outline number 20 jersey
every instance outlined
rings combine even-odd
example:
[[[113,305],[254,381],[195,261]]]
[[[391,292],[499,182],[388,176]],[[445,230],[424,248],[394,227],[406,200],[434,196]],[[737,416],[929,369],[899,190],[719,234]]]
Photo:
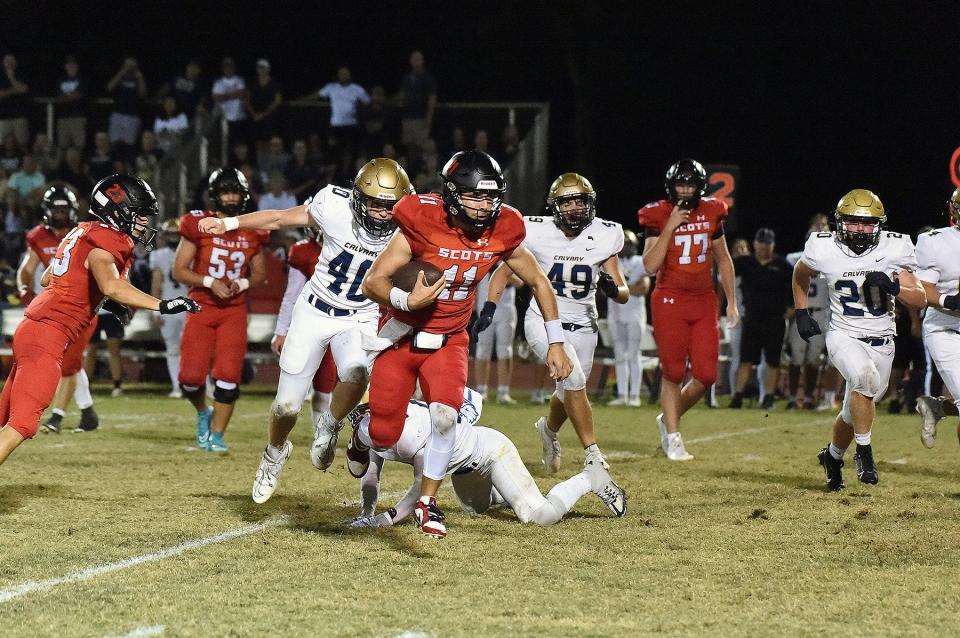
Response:
[[[322,236],[323,245],[313,274],[304,288],[304,294],[313,294],[331,307],[346,310],[355,310],[359,320],[377,320],[378,306],[361,293],[361,284],[366,273],[379,253],[384,250],[392,235],[381,238],[372,236],[354,220],[349,191],[329,184],[315,195],[308,207],[308,212]]]
[[[622,226],[618,223],[595,218],[576,236],[568,238],[551,217],[524,217],[526,232],[524,245],[535,257],[547,275],[556,294],[561,322],[587,326],[593,325],[598,316],[595,299],[596,283],[600,273],[600,267],[610,256],[618,254],[623,247],[624,239]],[[538,314],[542,314],[535,300],[531,300],[530,308]]]
[[[656,275],[656,286],[665,291],[705,294],[714,292],[712,240],[721,237],[723,230],[722,223],[729,213],[725,201],[704,196],[691,212],[687,223],[678,227],[674,232],[662,265]],[[673,210],[673,204],[667,200],[660,200],[647,205],[638,212],[639,222],[647,237],[657,236],[661,233]]]
[[[197,245],[197,249],[191,268],[194,272],[202,276],[210,276],[227,284],[234,280],[249,277],[251,259],[269,243],[270,232],[244,229],[229,231],[217,236],[201,232],[199,228],[199,220],[209,217],[216,217],[218,213],[211,211],[193,210],[181,217],[179,227],[181,237]],[[188,295],[199,303],[210,306],[226,307],[245,304],[246,292],[234,295],[227,299],[219,299],[209,289],[202,287],[193,287]]]
[[[917,268],[914,246],[908,236],[882,230],[878,246],[858,256],[836,239],[833,233],[825,232],[811,234],[807,241],[801,259],[810,269],[822,274],[822,282],[827,285],[830,299],[830,329],[838,330],[854,337],[877,337],[896,335],[893,300],[889,300],[881,307],[871,308],[867,301],[863,285],[867,273],[873,271],[883,272],[890,276],[901,271],[915,272]]]

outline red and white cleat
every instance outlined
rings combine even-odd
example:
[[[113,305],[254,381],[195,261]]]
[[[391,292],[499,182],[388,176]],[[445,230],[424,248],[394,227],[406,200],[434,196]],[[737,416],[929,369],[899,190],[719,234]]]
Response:
[[[424,534],[437,539],[443,539],[446,535],[445,518],[443,513],[437,505],[435,497],[422,497],[416,503],[414,511],[414,519],[417,526]]]

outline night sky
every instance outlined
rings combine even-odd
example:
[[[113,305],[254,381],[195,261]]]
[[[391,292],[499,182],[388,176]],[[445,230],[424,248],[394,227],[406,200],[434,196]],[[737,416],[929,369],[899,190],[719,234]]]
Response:
[[[481,3],[222,3],[199,8],[183,3],[139,3],[133,12],[130,3],[5,3],[0,42],[21,57],[22,76],[32,85],[49,86],[59,77],[63,53],[76,52],[94,85],[103,85],[128,52],[137,56],[151,86],[177,72],[188,57],[199,57],[211,73],[225,54],[233,55],[246,76],[258,57],[268,57],[289,96],[299,96],[327,82],[342,63],[351,67],[355,80],[368,87],[379,82],[394,91],[413,47],[423,50],[440,86],[440,101],[545,100],[552,104],[551,171],[575,170],[589,176],[598,189],[600,214],[635,227],[637,207],[662,196],[663,170],[679,156],[692,156],[703,162],[740,164],[742,174],[737,196],[739,233],[748,234],[762,224],[776,229],[783,251],[798,248],[810,214],[832,209],[840,195],[854,187],[872,188],[885,202],[892,229],[914,231],[923,223],[941,224],[944,203],[952,188],[947,171],[951,152],[959,145],[957,76],[959,8],[954,3],[839,3],[714,3],[680,1],[637,8],[638,3]]]

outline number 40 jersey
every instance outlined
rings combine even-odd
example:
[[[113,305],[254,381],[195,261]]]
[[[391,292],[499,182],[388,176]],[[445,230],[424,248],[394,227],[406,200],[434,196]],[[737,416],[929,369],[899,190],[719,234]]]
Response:
[[[831,316],[829,329],[838,330],[856,338],[891,336],[896,334],[893,300],[877,291],[868,295],[864,288],[865,275],[869,272],[876,271],[883,272],[890,276],[901,271],[916,272],[917,266],[914,247],[909,237],[898,233],[882,231],[878,245],[860,255],[855,254],[845,245],[839,242],[831,232],[812,233],[808,239],[800,259],[811,269],[822,274],[829,291]]]
[[[593,327],[597,318],[595,291],[601,265],[610,257],[619,253],[625,243],[622,226],[618,223],[595,218],[576,237],[568,237],[554,222],[553,217],[525,217],[524,221],[526,229],[524,245],[535,257],[547,275],[555,291],[561,322]],[[538,314],[542,314],[534,299],[529,307]]]
[[[356,311],[358,320],[376,319],[379,307],[361,293],[362,280],[378,254],[384,250],[393,234],[381,238],[372,236],[354,220],[349,191],[329,184],[315,195],[308,207],[308,213],[318,228],[323,240],[322,250],[313,275],[304,288],[304,295],[312,294],[333,308]]]

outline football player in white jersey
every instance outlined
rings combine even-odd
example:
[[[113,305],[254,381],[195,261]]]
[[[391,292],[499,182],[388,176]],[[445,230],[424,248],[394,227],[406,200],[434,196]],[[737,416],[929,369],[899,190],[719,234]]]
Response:
[[[923,320],[922,329],[923,341],[953,399],[926,396],[918,398],[917,409],[921,416],[921,439],[926,448],[934,447],[937,424],[945,415],[958,416],[957,400],[960,396],[960,288],[960,230],[956,226],[960,213],[960,187],[952,193],[948,206],[948,225],[919,235],[916,248],[918,267],[917,275],[926,292],[928,309]]]
[[[525,217],[526,237],[523,244],[535,257],[555,289],[560,317],[565,333],[565,349],[575,368],[568,378],[558,383],[550,404],[549,415],[538,420],[536,427],[541,434],[544,464],[552,474],[559,470],[562,451],[556,436],[568,416],[585,450],[585,462],[597,455],[602,457],[596,444],[592,411],[586,392],[598,338],[595,293],[598,287],[611,299],[623,305],[631,294],[621,271],[618,256],[625,242],[621,224],[596,218],[596,192],[588,179],[576,173],[564,173],[554,181],[548,193],[547,207],[552,217]],[[548,341],[539,307],[532,301],[525,315],[524,329],[528,343],[541,362],[546,360]],[[510,273],[510,269],[500,269],[491,279],[489,299],[496,304]]]
[[[170,219],[163,223],[157,247],[149,253],[149,267],[151,271],[151,294],[159,298],[168,299],[187,295],[188,287],[173,278],[172,272],[176,250],[180,240],[178,219]],[[178,380],[180,365],[180,344],[187,313],[171,315],[155,315],[154,320],[159,325],[161,334],[165,344],[165,356],[172,388],[168,396],[172,398],[182,398]]]
[[[515,287],[524,285],[517,275],[510,277],[499,303],[488,303],[488,293],[492,272],[478,284],[476,292],[476,306],[479,310],[479,315],[473,327],[476,342],[475,361],[475,379],[477,379],[477,390],[485,399],[490,371],[490,359],[495,350],[497,357],[497,376],[498,380],[497,403],[510,405],[517,403],[510,395],[510,383],[513,365],[513,345],[517,322],[517,312],[515,302]]]
[[[825,339],[829,358],[847,382],[842,409],[835,422],[831,443],[819,452],[818,458],[824,470],[828,490],[835,491],[844,488],[842,474],[843,456],[852,441],[856,441],[855,465],[858,479],[863,483],[876,484],[879,479],[872,452],[871,431],[876,402],[882,398],[889,380],[894,352],[893,338],[896,333],[892,295],[909,307],[920,308],[927,303],[924,291],[914,273],[917,267],[913,244],[908,236],[882,230],[887,218],[881,200],[870,190],[856,189],[841,197],[836,208],[836,231],[812,233],[794,270],[793,283],[797,331],[806,340],[822,332],[809,309],[808,293],[812,277],[819,273],[829,288],[831,313]]]
[[[414,190],[404,169],[392,159],[378,158],[366,163],[357,174],[352,191],[329,185],[317,193],[309,203],[285,210],[264,210],[232,218],[210,218],[201,222],[201,230],[215,234],[238,228],[267,230],[314,226],[323,238],[323,247],[315,271],[296,302],[280,358],[281,374],[269,421],[269,438],[253,485],[252,496],[257,503],[265,502],[275,491],[280,473],[293,448],[287,435],[294,426],[315,374],[328,347],[332,350],[340,382],[333,394],[329,410],[323,412],[314,426],[314,442],[310,454],[313,465],[324,471],[332,462],[341,421],[359,402],[367,386],[371,356],[369,345],[377,339],[378,306],[361,293],[361,283],[367,270],[395,233],[396,225],[392,218],[392,205]]]
[[[463,510],[480,514],[495,506],[504,505],[511,507],[521,521],[545,525],[557,523],[587,493],[594,492],[617,517],[625,516],[627,508],[626,496],[600,464],[590,464],[573,477],[558,484],[544,497],[523,462],[515,446],[508,437],[496,430],[477,425],[482,408],[482,395],[467,387],[455,427],[455,446],[447,471],[452,474],[452,486]],[[361,476],[361,515],[348,522],[351,527],[380,527],[398,524],[411,514],[420,492],[425,450],[431,430],[430,414],[427,404],[411,400],[400,439],[389,449],[374,451],[358,441],[366,439],[369,444],[369,414],[364,404],[349,415],[355,429],[348,451],[348,467],[353,475]],[[403,498],[388,510],[375,514],[379,493],[381,472],[385,459],[413,465],[415,482]]]
[[[637,254],[638,246],[638,238],[634,232],[624,228],[624,243],[619,255],[619,262],[631,295],[625,304],[621,304],[612,299],[607,299],[607,317],[615,359],[618,398],[611,401],[607,405],[637,407],[641,405],[640,395],[642,380],[641,348],[647,325],[646,298],[650,282],[644,267],[642,257]]]
[[[795,321],[791,319],[787,332],[787,340],[790,350],[789,385],[790,399],[786,407],[790,409],[801,407],[805,409],[815,409],[814,392],[816,387],[821,356],[825,349],[825,338],[823,334],[812,337],[805,342],[794,328]],[[818,325],[827,325],[829,318],[829,297],[825,280],[821,277],[812,278],[808,293],[808,310]],[[826,215],[819,213],[812,218],[807,238],[812,234],[829,231],[829,223]],[[802,251],[786,254],[786,261],[794,268],[802,255]],[[804,382],[802,392],[799,385],[802,371]]]

